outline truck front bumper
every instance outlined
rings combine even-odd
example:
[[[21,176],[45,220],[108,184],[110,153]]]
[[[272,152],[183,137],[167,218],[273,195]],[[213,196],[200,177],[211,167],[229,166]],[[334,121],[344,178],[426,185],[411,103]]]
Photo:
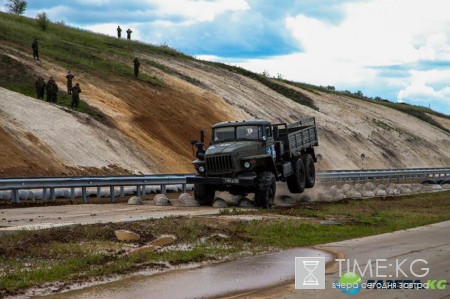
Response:
[[[216,185],[235,185],[250,186],[254,186],[255,184],[255,180],[256,176],[239,176],[236,178],[211,177],[194,176],[196,177],[187,177],[185,181],[189,184],[193,184]]]

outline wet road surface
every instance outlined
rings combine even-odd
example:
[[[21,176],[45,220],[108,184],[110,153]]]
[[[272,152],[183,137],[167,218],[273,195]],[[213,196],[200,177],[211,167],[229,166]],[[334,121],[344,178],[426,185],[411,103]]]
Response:
[[[295,257],[314,257],[318,256],[325,257],[327,262],[334,260],[334,255],[327,252],[308,248],[299,248],[285,251],[266,254],[241,259],[230,262],[209,265],[199,268],[178,270],[149,276],[132,277],[120,281],[108,283],[74,291],[43,297],[48,298],[84,298],[110,299],[129,298],[138,299],[161,298],[216,298],[246,292],[252,290],[284,285],[293,281],[295,273]]]

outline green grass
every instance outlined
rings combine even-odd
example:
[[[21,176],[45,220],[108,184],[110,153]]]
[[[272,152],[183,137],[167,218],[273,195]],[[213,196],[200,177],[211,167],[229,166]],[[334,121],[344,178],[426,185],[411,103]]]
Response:
[[[12,294],[26,288],[51,282],[64,281],[80,281],[127,273],[148,268],[164,268],[164,262],[174,265],[215,260],[225,258],[230,259],[271,250],[314,245],[389,232],[450,220],[450,191],[382,199],[360,200],[350,200],[337,203],[310,204],[289,208],[278,208],[266,210],[223,209],[217,218],[230,214],[253,214],[257,216],[278,216],[245,222],[235,221],[219,226],[217,221],[199,218],[168,217],[161,219],[127,223],[113,223],[54,228],[34,232],[26,231],[4,236],[0,240],[0,268],[4,270],[0,275],[0,295]],[[163,234],[169,234],[177,236],[176,243],[183,246],[172,250],[133,254],[124,254],[127,248],[143,245]],[[139,234],[142,239],[133,243],[117,241],[114,234],[116,229],[128,229]],[[343,225],[322,225],[318,222],[324,219],[332,219]],[[228,238],[216,238],[211,236],[223,234]]]

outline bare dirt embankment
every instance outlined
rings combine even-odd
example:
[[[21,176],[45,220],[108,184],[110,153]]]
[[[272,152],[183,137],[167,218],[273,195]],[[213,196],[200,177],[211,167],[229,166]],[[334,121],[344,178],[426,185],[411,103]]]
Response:
[[[344,96],[303,90],[295,87],[289,87],[310,97],[319,110],[300,105],[252,79],[200,61],[143,53],[132,53],[141,59],[141,74],[149,74],[164,82],[164,86],[153,85],[132,76],[125,78],[111,74],[109,78],[72,69],[82,87],[82,99],[105,114],[109,122],[101,123],[86,115],[0,88],[0,176],[45,176],[54,175],[148,173],[183,173],[194,172],[191,166],[192,154],[189,139],[198,138],[198,129],[207,128],[218,121],[255,118],[263,118],[278,122],[293,122],[305,117],[315,116],[319,132],[319,146],[316,151],[324,157],[318,165],[320,169],[397,168],[420,167],[440,167],[450,165],[450,135],[442,130],[411,116],[386,107]],[[0,54],[9,56],[20,71],[28,73],[29,77],[40,75],[46,78],[53,76],[64,91],[66,69],[52,60],[35,63],[21,48],[5,44],[0,47]],[[435,120],[447,128],[450,121],[433,116]],[[1,68],[0,74],[4,79],[11,73],[11,69]],[[156,62],[173,71],[164,71],[147,62]],[[362,162],[360,157],[364,152],[366,159]]]

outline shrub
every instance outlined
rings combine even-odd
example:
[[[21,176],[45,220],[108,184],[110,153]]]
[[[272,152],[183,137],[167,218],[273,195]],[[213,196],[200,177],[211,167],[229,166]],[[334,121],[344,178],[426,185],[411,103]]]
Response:
[[[50,23],[50,20],[47,15],[46,12],[41,12],[36,15],[36,19],[39,27],[43,30],[46,31]]]

